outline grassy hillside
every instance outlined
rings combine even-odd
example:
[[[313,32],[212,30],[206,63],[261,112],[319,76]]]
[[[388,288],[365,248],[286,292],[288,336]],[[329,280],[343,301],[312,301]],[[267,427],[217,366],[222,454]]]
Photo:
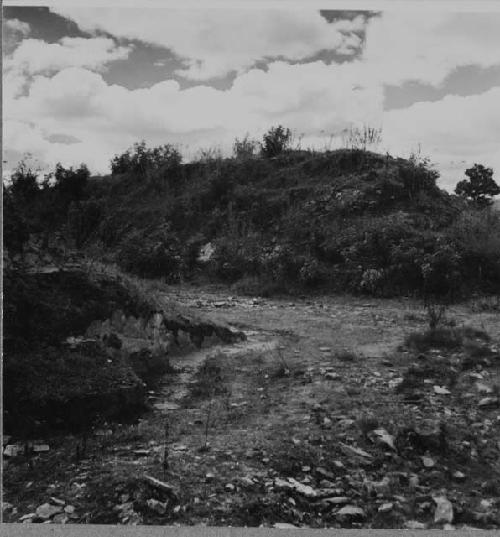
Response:
[[[44,207],[59,203],[59,210],[49,223],[47,219],[28,217],[23,225],[42,231],[49,226],[63,228],[68,236],[91,256],[118,263],[124,270],[146,277],[162,278],[170,282],[189,279],[209,279],[234,284],[236,291],[264,294],[319,289],[368,293],[376,295],[419,294],[454,294],[476,290],[496,293],[500,288],[500,226],[498,214],[488,209],[475,211],[463,199],[439,189],[436,184],[438,173],[424,161],[402,159],[361,150],[339,150],[320,153],[305,151],[285,151],[272,158],[209,158],[182,165],[180,161],[134,165],[128,160],[116,167],[113,176],[89,179],[81,194],[68,201],[55,187],[41,191],[39,204]]]

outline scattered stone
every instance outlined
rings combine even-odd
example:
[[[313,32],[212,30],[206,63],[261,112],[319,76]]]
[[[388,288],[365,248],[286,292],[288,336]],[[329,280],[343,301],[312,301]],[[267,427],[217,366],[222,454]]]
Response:
[[[276,523],[272,526],[275,528],[280,529],[295,529],[298,527],[294,525],[289,523]]]
[[[13,504],[8,502],[2,502],[2,512],[8,511],[13,509]]]
[[[156,512],[161,515],[165,514],[167,508],[167,504],[166,502],[164,503],[157,500],[153,498],[149,498],[146,503],[149,509]]]
[[[157,410],[161,411],[178,410],[180,407],[180,405],[176,403],[172,402],[164,402],[160,403],[156,403],[152,406]]]
[[[254,480],[247,476],[246,476],[239,478],[239,480],[240,484],[247,488],[254,487],[255,485]]]
[[[213,473],[209,472],[205,474],[205,480],[208,484],[208,482],[213,482],[215,478],[215,475]]]
[[[33,452],[36,453],[46,452],[50,450],[50,449],[49,445],[45,444],[35,444],[33,447]]]
[[[322,467],[316,467],[315,472],[320,478],[324,478],[330,480],[331,480],[335,479],[335,475],[331,472]]]
[[[413,530],[417,530],[426,529],[427,525],[418,521],[414,520],[410,520],[405,522],[405,528],[408,529]]]
[[[386,476],[379,481],[372,481],[367,484],[368,488],[371,489],[377,493],[377,495],[386,496],[390,495],[390,488],[391,482],[390,477]]]
[[[327,372],[325,375],[325,379],[330,380],[339,380],[340,378],[340,377],[337,373],[333,372]]]
[[[417,475],[413,475],[409,477],[409,482],[408,480],[409,487],[411,490],[415,490],[419,485],[419,479]]]
[[[434,496],[433,499],[436,504],[436,509],[434,515],[434,523],[452,523],[454,516],[452,503],[444,496]]]
[[[151,476],[145,475],[143,478],[146,484],[171,496],[176,496],[174,489],[170,484],[161,481]]]
[[[341,448],[343,452],[349,455],[354,455],[359,456],[365,458],[372,458],[372,455],[371,455],[365,451],[363,449],[341,443],[340,444]]]
[[[426,456],[422,456],[421,459],[424,466],[424,467],[429,468],[431,468],[435,466],[435,461],[430,457]]]
[[[331,496],[333,497],[328,497],[323,499],[322,502],[323,503],[335,505],[339,505],[346,504],[350,501],[350,498],[343,496]]]
[[[19,455],[23,453],[24,451],[24,446],[20,444],[8,444],[5,448],[3,452],[4,455],[8,457],[14,457]]]
[[[235,491],[235,487],[234,484],[230,483],[227,483],[225,486],[225,490],[229,492],[233,492]]]
[[[341,520],[344,519],[364,519],[365,515],[364,510],[359,507],[351,505],[348,505],[341,508],[336,514],[336,518]]]
[[[61,506],[56,506],[46,503],[39,506],[36,510],[36,516],[44,520],[48,520],[55,515],[61,513],[63,510]]]
[[[499,406],[500,402],[499,398],[497,397],[485,397],[479,401],[478,406],[482,408],[489,407],[495,407]]]
[[[311,486],[301,483],[293,478],[289,478],[286,480],[277,477],[274,481],[274,486],[278,489],[292,490],[308,498],[316,498],[318,494]]]
[[[466,477],[466,476],[463,472],[459,471],[454,471],[456,472],[453,472],[452,476],[454,480],[461,482],[465,481]]]
[[[71,505],[66,505],[64,508],[64,512],[70,515],[74,514],[75,512],[75,507]]]
[[[94,431],[95,436],[105,437],[106,436],[112,436],[113,432],[111,429],[98,429]]]
[[[394,441],[394,436],[390,435],[385,429],[376,429],[371,432],[376,436],[376,437],[379,442],[384,444],[388,446],[390,448],[395,451],[396,449]]]
[[[378,508],[378,512],[382,513],[386,513],[391,511],[393,509],[394,505],[393,503],[389,502],[385,503],[384,503]]]
[[[30,520],[36,517],[37,516],[36,513],[32,512],[24,515],[19,518],[20,523],[21,522],[24,522],[28,520]]]
[[[441,386],[435,385],[433,387],[434,393],[438,394],[439,395],[449,395],[451,392],[446,388]]]
[[[52,496],[51,498],[50,496],[50,501],[55,505],[64,506],[66,502],[65,501]]]
[[[476,385],[476,389],[477,389],[479,393],[485,393],[489,394],[493,393],[493,388],[490,386],[480,382],[477,382]]]
[[[146,449],[136,449],[138,450],[133,450],[133,454],[140,457],[147,456],[150,454],[150,451]]]
[[[326,352],[324,353],[331,352],[332,349],[329,347],[319,347],[319,351],[322,352]]]

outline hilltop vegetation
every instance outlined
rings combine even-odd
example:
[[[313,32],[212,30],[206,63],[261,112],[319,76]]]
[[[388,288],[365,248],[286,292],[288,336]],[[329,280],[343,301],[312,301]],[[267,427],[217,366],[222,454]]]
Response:
[[[424,158],[401,159],[368,151],[365,145],[321,153],[290,148],[290,130],[270,130],[258,156],[255,143],[247,138],[235,142],[234,158],[222,158],[214,152],[204,152],[197,161],[183,164],[180,154],[171,145],[150,149],[143,143],[112,159],[112,175],[91,179],[85,167],[67,170],[58,165],[53,179],[41,188],[10,188],[6,195],[6,245],[10,253],[20,251],[29,233],[63,231],[66,237],[89,256],[118,264],[121,268],[142,277],[161,278],[170,283],[185,280],[218,281],[233,285],[237,291],[254,295],[321,289],[368,294],[377,296],[446,294],[458,296],[472,292],[500,292],[500,215],[485,203],[478,204],[440,190],[436,184],[439,174]]]

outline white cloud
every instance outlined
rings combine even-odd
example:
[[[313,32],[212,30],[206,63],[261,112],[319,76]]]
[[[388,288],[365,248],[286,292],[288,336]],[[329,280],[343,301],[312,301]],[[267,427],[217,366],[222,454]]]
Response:
[[[500,13],[452,13],[387,11],[381,16],[370,19],[366,32],[366,43],[362,57],[365,67],[365,74],[372,82],[379,81],[386,84],[401,85],[404,81],[413,80],[438,85],[455,69],[460,66],[475,65],[482,67],[489,67],[500,64],[500,31]]]
[[[64,37],[57,43],[48,43],[38,39],[25,39],[4,62],[5,69],[15,69],[24,73],[31,74],[41,73],[47,71],[56,71],[70,67],[83,67],[96,70],[102,70],[106,64],[112,61],[127,58],[130,51],[130,47],[117,46],[113,39],[100,37],[89,39]]]
[[[384,127],[384,144],[390,152],[406,156],[419,145],[439,165],[444,185],[452,187],[462,177],[465,167],[477,161],[493,167],[500,174],[499,134],[500,130],[500,87],[469,97],[449,96],[435,103],[418,103],[407,109],[383,112],[384,84],[400,84],[407,80],[418,80],[437,85],[458,65],[476,64],[485,67],[499,63],[500,41],[495,29],[500,22],[498,15],[448,15],[390,12],[368,22],[364,52],[349,62],[327,65],[320,61],[292,65],[284,61],[272,61],[266,71],[250,67],[258,58],[286,53],[287,57],[306,57],[323,48],[348,46],[354,25],[363,26],[362,19],[333,26],[306,11],[279,13],[274,21],[269,12],[249,11],[249,16],[239,17],[239,23],[214,9],[203,25],[198,12],[176,12],[170,18],[150,16],[152,11],[122,10],[113,22],[114,10],[78,10],[77,23],[95,28],[97,15],[108,31],[124,23],[120,35],[172,43],[178,53],[192,60],[190,76],[208,76],[234,69],[241,70],[228,90],[219,90],[203,84],[183,90],[175,80],[166,80],[147,88],[132,90],[107,83],[99,72],[108,61],[127,54],[110,39],[63,40],[53,48],[29,45],[17,48],[17,64],[31,74],[29,78],[13,66],[4,74],[4,147],[15,154],[29,150],[50,167],[59,161],[66,165],[86,162],[93,172],[108,172],[110,158],[142,138],[152,145],[167,143],[185,144],[182,152],[193,155],[198,148],[217,145],[228,151],[234,137],[248,133],[259,138],[271,125],[283,124],[304,135],[303,145],[327,146],[331,134],[337,134],[352,122]],[[48,141],[67,138],[81,141],[71,144]],[[35,49],[44,52],[36,58]],[[201,61],[196,75],[196,60]],[[337,37],[346,29],[345,37]]]
[[[31,84],[27,95],[11,99],[5,119],[26,124],[35,123],[38,129],[49,135],[56,132],[82,140],[98,140],[97,146],[74,143],[69,147],[57,147],[62,153],[75,155],[79,148],[83,151],[89,149],[107,157],[98,159],[99,163],[106,162],[106,167],[94,171],[106,171],[108,162],[115,152],[124,150],[127,146],[142,138],[153,144],[179,142],[189,144],[191,152],[202,146],[221,144],[228,149],[233,137],[242,135],[247,131],[259,136],[271,126],[280,123],[292,126],[299,133],[317,136],[340,131],[353,121],[364,121],[368,116],[379,122],[383,96],[380,87],[353,90],[355,72],[349,64],[327,66],[321,62],[291,65],[280,61],[269,65],[268,71],[252,70],[237,78],[232,88],[224,91],[207,86],[198,86],[182,90],[176,81],[164,81],[146,89],[128,90],[121,86],[107,84],[100,74],[81,68],[68,68],[52,76],[36,76]],[[96,155],[81,153],[79,160],[89,159],[97,165]],[[6,147],[12,143],[7,125]]]
[[[4,30],[14,32],[26,36],[30,33],[30,25],[27,23],[14,18],[15,19],[5,19],[3,23],[4,25]]]
[[[85,31],[103,30],[117,36],[135,39],[169,48],[185,61],[186,67],[178,72],[182,76],[197,80],[223,76],[232,71],[241,72],[251,67],[259,60],[279,57],[290,60],[299,60],[310,57],[323,49],[336,50],[344,54],[353,54],[362,42],[354,32],[362,30],[365,24],[364,17],[360,16],[351,21],[327,22],[317,11],[309,9],[280,11],[276,10],[207,9],[187,10],[172,9],[166,10],[147,9],[89,8],[59,6],[51,9],[61,15],[73,20]]]
[[[441,185],[452,189],[458,181],[463,178],[463,171],[475,161],[491,167],[496,171],[497,179],[500,174],[500,106],[500,87],[496,87],[479,95],[467,96],[448,96],[440,101],[417,103],[407,109],[395,110],[384,113],[384,141],[392,150],[407,156],[421,144],[423,153],[430,156],[437,164],[442,176]]]

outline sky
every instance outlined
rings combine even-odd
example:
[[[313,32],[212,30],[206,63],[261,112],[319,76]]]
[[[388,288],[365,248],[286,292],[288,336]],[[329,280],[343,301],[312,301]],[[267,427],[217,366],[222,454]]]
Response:
[[[109,173],[111,158],[142,139],[152,146],[168,143],[178,146],[187,161],[202,151],[215,148],[229,156],[233,140],[247,135],[259,139],[270,127],[281,124],[292,129],[301,148],[334,148],[342,145],[346,128],[367,125],[382,129],[382,141],[377,150],[404,157],[416,152],[431,159],[441,174],[440,185],[450,191],[464,176],[464,170],[476,162],[492,167],[500,177],[500,11],[491,13],[387,10],[375,12],[319,10],[311,7],[235,8],[85,7],[71,3],[42,7],[3,7],[3,146],[4,174],[8,174],[28,151],[43,169],[52,169],[57,161],[67,166],[85,163],[95,175]]]

